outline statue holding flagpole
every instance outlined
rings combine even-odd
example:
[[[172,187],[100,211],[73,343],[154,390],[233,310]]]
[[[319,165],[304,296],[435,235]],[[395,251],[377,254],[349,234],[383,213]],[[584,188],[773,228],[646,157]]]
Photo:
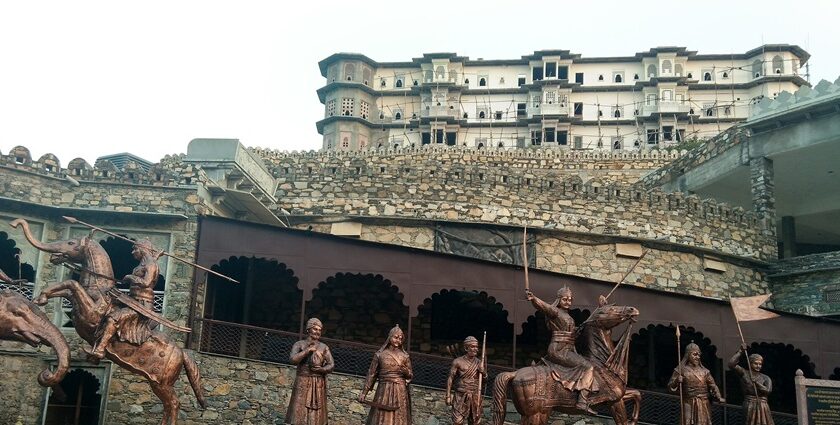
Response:
[[[735,371],[738,376],[744,396],[743,404],[745,425],[775,425],[767,399],[772,390],[772,381],[767,375],[760,373],[763,363],[763,357],[757,354],[750,355],[747,350],[747,345],[739,322],[748,321],[763,320],[778,317],[777,314],[759,308],[772,294],[767,294],[751,297],[730,297],[730,302],[742,343],[741,349],[732,356],[728,363],[729,368]],[[738,365],[743,354],[747,359],[748,365],[746,369]]]
[[[702,365],[700,347],[693,342],[686,346],[685,353],[669,380],[668,387],[670,391],[681,393],[681,425],[712,425],[710,397],[721,403],[725,401],[709,370]]]

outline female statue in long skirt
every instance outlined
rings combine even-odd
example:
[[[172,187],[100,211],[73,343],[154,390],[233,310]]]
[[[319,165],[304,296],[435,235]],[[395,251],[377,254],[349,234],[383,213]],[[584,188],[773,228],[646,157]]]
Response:
[[[316,318],[310,318],[306,324],[306,330],[308,337],[295,343],[292,347],[290,355],[291,363],[297,365],[296,376],[289,405],[285,419],[285,424],[298,425],[327,425],[327,396],[326,375],[332,372],[334,368],[334,361],[328,346],[319,341],[323,327],[321,321]]]
[[[359,397],[359,401],[370,406],[366,425],[410,425],[412,421],[412,414],[409,384],[413,376],[412,368],[408,353],[402,347],[404,336],[403,332],[398,325],[390,330],[387,340],[379,350],[375,353],[368,372],[365,385]],[[372,401],[368,402],[365,398],[368,392],[372,390],[377,381],[378,385]]]

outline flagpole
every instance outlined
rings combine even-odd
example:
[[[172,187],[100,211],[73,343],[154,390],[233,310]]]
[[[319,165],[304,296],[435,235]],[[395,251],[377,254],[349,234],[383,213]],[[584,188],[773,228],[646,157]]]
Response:
[[[678,324],[675,326],[676,330],[676,345],[678,362],[679,376],[682,379],[684,379],[682,375],[683,374],[681,357],[681,353],[680,334],[679,326]],[[679,402],[680,416],[680,424],[684,424],[683,415],[684,417],[683,406],[683,398],[682,381],[678,382],[680,403]]]
[[[756,398],[758,398],[758,394],[752,371],[752,367],[750,363],[749,356],[748,352],[746,347],[747,347],[737,314],[736,315],[735,311],[733,307],[733,314],[735,317],[737,327],[742,344],[743,350],[746,357],[747,364],[747,368],[751,383],[754,389],[754,394]],[[732,307],[731,299],[730,297],[730,304]]]

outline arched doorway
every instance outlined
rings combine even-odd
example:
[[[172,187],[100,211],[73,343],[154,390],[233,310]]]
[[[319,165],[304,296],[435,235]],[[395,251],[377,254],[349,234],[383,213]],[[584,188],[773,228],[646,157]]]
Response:
[[[384,342],[388,332],[395,324],[399,324],[404,330],[407,326],[408,318],[408,308],[403,301],[404,297],[396,286],[380,275],[352,273],[338,273],[321,282],[313,292],[313,297],[305,306],[306,318],[318,317],[324,325],[324,337],[378,345]]]
[[[675,328],[671,326],[655,325],[649,325],[632,336],[630,344],[630,356],[628,368],[628,386],[640,389],[662,392],[667,392],[667,384],[678,362]],[[701,351],[701,362],[711,373],[718,385],[722,385],[722,361],[717,355],[717,347],[700,332],[691,327],[680,326],[680,359],[684,355],[685,347],[692,342],[698,345]]]
[[[44,425],[92,425],[99,424],[101,401],[102,396],[100,392],[101,382],[89,371],[82,369],[74,369],[68,373],[59,384],[51,388],[51,392],[48,402],[44,421]]]
[[[508,312],[504,310],[504,306],[486,292],[454,290],[442,290],[424,301],[423,305],[419,306],[418,314],[412,321],[412,331],[411,350],[430,354],[447,356],[461,353],[463,340],[468,336],[475,336],[481,345],[484,332],[487,331],[487,363],[507,366],[512,363],[512,351],[513,325],[508,322]]]
[[[808,356],[802,353],[802,351],[789,344],[761,342],[751,344],[748,348],[748,354],[760,354],[763,358],[763,366],[761,372],[769,376],[773,385],[772,391],[768,398],[768,403],[773,411],[796,413],[796,398],[794,380],[796,370],[801,368],[806,378],[819,378],[815,372],[815,367]],[[727,402],[735,404],[741,404],[743,400],[743,394],[737,373],[729,372],[726,379],[727,395]],[[746,361],[742,358],[740,364],[743,368],[747,367]]]
[[[527,366],[534,362],[539,362],[542,357],[545,356],[552,337],[552,333],[547,327],[544,312],[538,311],[533,315],[529,316],[527,320],[522,326],[522,333],[517,336],[516,363],[516,368]],[[573,319],[578,327],[591,315],[590,310],[572,309],[568,312]]]
[[[298,332],[300,323],[300,314],[302,291],[297,287],[298,279],[292,270],[287,268],[285,264],[263,258],[239,256],[230,258],[212,266],[212,270],[216,271],[239,281],[240,283],[233,283],[214,275],[209,275],[204,314],[204,318],[291,332]]]
[[[22,279],[28,282],[17,285],[10,285],[0,282],[0,289],[10,289],[20,293],[28,298],[32,299],[32,290],[35,279],[35,271],[32,266],[20,260],[21,250],[16,247],[16,242],[8,237],[8,233],[0,232],[0,268],[6,275],[15,280]]]

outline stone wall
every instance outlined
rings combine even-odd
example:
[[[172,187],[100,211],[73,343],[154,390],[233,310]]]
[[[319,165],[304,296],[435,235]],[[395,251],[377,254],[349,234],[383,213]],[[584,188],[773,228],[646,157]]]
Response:
[[[773,265],[769,278],[771,290],[774,294],[773,301],[776,308],[789,311],[811,315],[835,315],[840,314],[840,250],[828,253],[808,255],[783,260]]]
[[[37,375],[48,366],[47,355],[42,352],[35,352],[16,343],[0,342],[0,395],[0,423],[12,425],[40,425],[41,411],[46,395],[46,388],[40,386],[36,380]]]
[[[184,375],[176,387],[182,404],[181,423],[185,425],[212,424],[281,424],[286,412],[294,379],[294,368],[289,366],[202,354],[194,354],[202,374],[202,383],[208,403],[207,410],[200,410]],[[142,380],[115,369],[108,397],[108,423],[135,424],[157,424],[160,416],[160,404]],[[330,422],[338,424],[363,424],[369,409],[357,401],[365,379],[361,377],[334,373],[328,376],[329,401],[328,405]],[[450,424],[449,411],[444,402],[444,393],[439,390],[412,385],[413,420],[415,424]],[[557,414],[550,424],[604,424],[613,422],[589,417],[580,423],[581,418]],[[490,414],[490,403],[487,399],[484,404],[486,421]],[[512,421],[517,415],[509,411],[508,418]]]
[[[443,151],[433,157],[423,151],[379,156],[367,153],[320,155],[277,155],[267,159],[274,161],[278,184],[276,210],[286,209],[295,221],[299,216],[343,216],[497,224],[534,227],[580,233],[666,241],[738,256],[768,260],[775,252],[775,244],[764,223],[754,213],[680,193],[665,194],[657,190],[647,192],[630,186],[628,182],[639,178],[626,173],[621,183],[597,174],[585,183],[578,174],[581,168],[589,167],[594,173],[606,170],[651,170],[627,161],[621,166],[614,160],[601,164],[590,158],[580,164],[572,157],[548,153],[541,159],[537,152],[525,154],[519,152],[483,154],[475,151]]]

